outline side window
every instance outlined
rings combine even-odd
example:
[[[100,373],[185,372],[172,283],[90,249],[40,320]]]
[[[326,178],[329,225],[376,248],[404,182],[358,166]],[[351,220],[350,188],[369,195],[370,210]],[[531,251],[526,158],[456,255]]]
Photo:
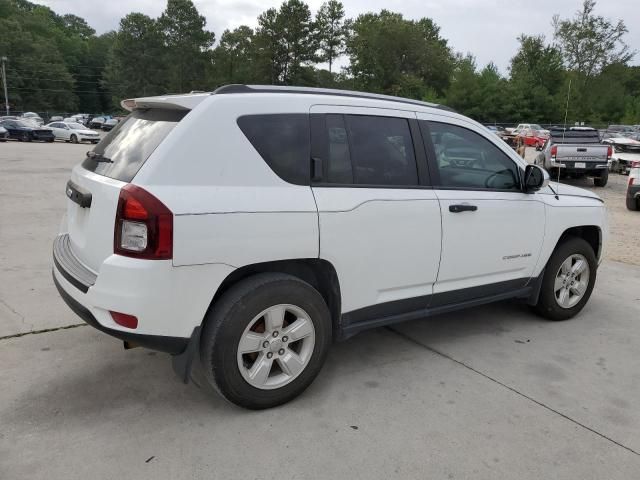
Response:
[[[406,119],[389,117],[346,115],[345,119],[347,126],[354,180],[358,184],[381,185],[412,186],[418,185],[417,167],[409,125]]]
[[[301,185],[310,185],[310,148],[309,119],[307,114],[267,114],[265,115],[251,115],[239,117],[237,121],[239,127],[250,142],[273,171],[281,178],[290,183]]]
[[[331,114],[326,116],[327,143],[327,158],[326,181],[329,183],[353,184],[354,182],[347,132],[343,116]]]
[[[418,185],[417,167],[409,125],[406,119],[390,117],[357,115],[326,115],[326,156],[325,179],[327,183],[368,185],[377,186],[413,186]]]
[[[519,169],[516,163],[490,141],[478,134],[465,128],[454,125],[436,122],[428,122],[428,127],[435,152],[435,162],[439,175],[439,185],[443,187],[477,189],[520,190]]]

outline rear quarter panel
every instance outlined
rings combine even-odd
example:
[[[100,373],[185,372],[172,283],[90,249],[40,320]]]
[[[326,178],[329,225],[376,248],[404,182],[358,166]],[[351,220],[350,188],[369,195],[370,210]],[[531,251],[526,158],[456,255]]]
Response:
[[[258,262],[300,258],[317,258],[319,245],[318,214],[311,187],[289,184],[278,177],[256,151],[237,125],[237,117],[247,114],[276,113],[308,113],[308,103],[293,100],[285,102],[271,95],[220,95],[207,98],[185,117],[151,156],[133,181],[163,201],[174,214],[174,266],[219,263],[239,267]]]

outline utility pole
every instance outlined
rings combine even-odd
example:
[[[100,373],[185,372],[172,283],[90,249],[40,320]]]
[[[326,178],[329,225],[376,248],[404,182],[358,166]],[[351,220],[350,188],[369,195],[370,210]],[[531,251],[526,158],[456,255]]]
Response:
[[[2,77],[4,89],[5,104],[6,112],[7,117],[9,114],[9,103],[8,96],[7,83],[5,67],[5,62],[7,61],[7,57],[2,55],[1,59],[2,65]]]

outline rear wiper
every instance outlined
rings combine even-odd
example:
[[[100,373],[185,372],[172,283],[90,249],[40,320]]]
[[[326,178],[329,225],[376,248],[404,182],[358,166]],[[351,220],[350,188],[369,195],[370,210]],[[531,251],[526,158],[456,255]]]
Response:
[[[87,151],[86,156],[91,159],[97,162],[114,163],[111,159],[106,157],[101,154],[98,154],[92,151]]]

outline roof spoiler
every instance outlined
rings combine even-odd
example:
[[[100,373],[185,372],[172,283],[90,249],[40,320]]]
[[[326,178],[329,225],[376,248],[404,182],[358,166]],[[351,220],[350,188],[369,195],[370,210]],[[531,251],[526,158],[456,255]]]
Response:
[[[126,99],[121,101],[122,108],[128,111],[153,108],[175,110],[191,110],[197,106],[202,101],[209,96],[209,93],[201,92],[188,94],[171,95],[148,97]]]

